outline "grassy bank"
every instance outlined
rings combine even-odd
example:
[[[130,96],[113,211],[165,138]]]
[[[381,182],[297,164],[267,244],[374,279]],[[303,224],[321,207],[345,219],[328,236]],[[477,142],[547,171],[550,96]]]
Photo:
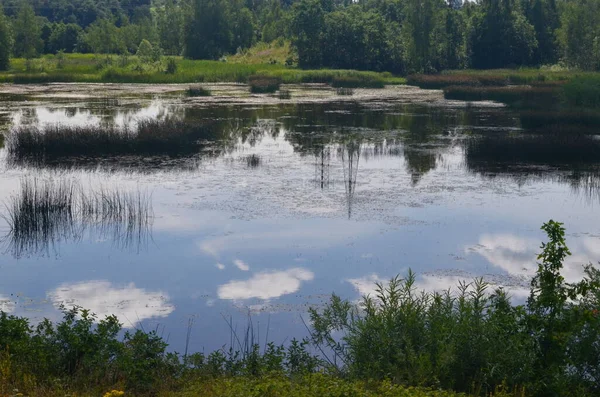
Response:
[[[330,83],[337,78],[350,78],[356,81],[377,81],[381,84],[403,84],[405,80],[387,73],[366,72],[349,70],[305,70],[287,67],[282,64],[262,63],[243,63],[212,61],[201,61],[189,60],[178,57],[166,58],[159,62],[151,63],[143,63],[135,56],[128,56],[80,54],[66,54],[61,59],[51,55],[29,61],[22,59],[12,59],[10,70],[0,73],[0,82],[25,84],[32,83],[68,82],[113,83],[181,83],[228,82],[247,83],[250,76],[259,75],[279,78],[284,83]]]
[[[560,271],[570,253],[565,241],[565,230],[560,223],[550,221],[542,226],[549,239],[543,246],[526,304],[516,306],[503,288],[493,290],[482,280],[459,284],[455,290],[442,293],[417,291],[415,274],[377,284],[372,295],[363,297],[360,303],[344,300],[335,295],[321,309],[310,309],[310,338],[303,341],[293,340],[285,345],[259,344],[250,325],[238,335],[231,323],[231,344],[211,353],[178,354],[166,351],[167,344],[156,332],[130,331],[121,336],[122,326],[114,315],[99,320],[90,312],[76,308],[64,310],[64,319],[57,324],[47,320],[34,327],[24,318],[0,313],[0,396],[17,390],[25,395],[100,395],[111,390],[124,390],[130,395],[277,396],[363,396],[448,396],[459,395],[533,397],[561,396],[582,397],[600,394],[600,314],[600,270],[590,265],[584,267],[584,280],[573,284],[565,283]],[[316,347],[319,354],[315,355],[310,347]]]

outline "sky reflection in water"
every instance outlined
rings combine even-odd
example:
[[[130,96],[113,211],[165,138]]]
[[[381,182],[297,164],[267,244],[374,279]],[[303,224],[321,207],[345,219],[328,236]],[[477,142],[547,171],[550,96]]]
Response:
[[[355,104],[313,104],[259,107],[186,107],[175,101],[148,99],[134,106],[116,102],[45,103],[14,111],[8,119],[13,123],[130,123],[140,118],[172,116],[189,120],[212,120],[220,126],[222,136],[193,158],[162,160],[148,170],[147,159],[116,160],[100,166],[85,159],[58,164],[0,164],[0,201],[4,202],[18,190],[20,178],[34,174],[43,177],[59,173],[91,183],[109,184],[124,190],[143,188],[152,192],[154,217],[144,249],[131,250],[117,244],[118,237],[91,233],[80,239],[57,241],[43,254],[33,252],[18,259],[5,247],[0,256],[0,309],[23,316],[58,318],[58,305],[81,305],[102,316],[115,313],[127,328],[141,324],[148,329],[159,324],[175,350],[183,350],[188,316],[197,316],[192,334],[191,350],[211,350],[229,342],[229,328],[223,316],[241,325],[250,311],[261,328],[270,323],[269,337],[276,342],[307,335],[299,317],[309,305],[320,305],[332,291],[351,299],[374,291],[374,284],[411,268],[418,274],[418,288],[444,290],[477,276],[507,288],[518,301],[527,297],[528,278],[535,272],[535,258],[543,237],[538,227],[550,218],[565,222],[573,253],[564,270],[568,282],[582,276],[582,264],[600,260],[600,228],[595,218],[599,160],[583,156],[576,164],[567,157],[527,156],[513,134],[519,127],[518,117],[503,108],[432,107],[389,103],[370,106]],[[479,143],[493,135],[501,150],[500,154]],[[7,233],[6,220],[0,220],[0,233]],[[569,143],[560,142],[560,150],[570,151]]]

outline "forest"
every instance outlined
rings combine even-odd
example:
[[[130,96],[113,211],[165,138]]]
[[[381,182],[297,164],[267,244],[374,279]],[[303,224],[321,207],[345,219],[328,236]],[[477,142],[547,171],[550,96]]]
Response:
[[[106,0],[1,0],[0,5],[0,70],[8,70],[11,57],[32,59],[44,54],[80,53],[138,55],[150,58],[181,55],[189,59],[224,60],[229,56],[242,53],[257,43],[291,43],[291,50],[284,64],[313,69],[326,68],[386,71],[401,75],[415,73],[434,73],[449,69],[490,69],[524,67],[545,67],[559,69],[600,70],[600,0],[482,0],[478,1],[444,0]]]

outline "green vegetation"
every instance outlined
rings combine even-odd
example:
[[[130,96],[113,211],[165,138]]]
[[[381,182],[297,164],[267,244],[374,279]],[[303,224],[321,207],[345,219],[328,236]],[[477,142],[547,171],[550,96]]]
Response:
[[[93,191],[84,191],[80,185],[69,179],[53,179],[45,180],[34,178],[26,178],[21,181],[20,192],[11,198],[7,205],[8,214],[6,220],[10,230],[8,237],[9,247],[16,257],[35,252],[47,252],[54,243],[67,239],[77,240],[89,225],[98,226],[101,231],[119,238],[121,244],[133,238],[140,238],[148,228],[152,211],[150,197],[143,192],[123,192],[116,190],[96,187]]]
[[[342,96],[350,96],[354,95],[354,90],[353,88],[339,87],[340,88],[336,88],[336,94]]]
[[[279,90],[281,83],[281,79],[276,77],[267,76],[259,75],[249,76],[250,93],[274,93]]]
[[[200,86],[190,86],[186,91],[186,95],[189,97],[204,97],[211,96],[212,94],[210,90],[204,87]]]
[[[168,119],[163,121],[159,120],[140,120],[135,127],[127,127],[123,128],[95,126],[73,126],[56,125],[40,128],[33,126],[19,126],[12,129],[9,133],[7,139],[7,149],[9,157],[15,161],[23,160],[29,158],[43,160],[52,158],[85,156],[94,157],[128,155],[159,155],[163,154],[178,155],[197,153],[201,144],[200,140],[210,138],[214,132],[209,126],[202,124],[194,124]]]
[[[503,289],[488,291],[489,286],[481,280],[459,284],[457,293],[434,293],[417,291],[413,272],[404,279],[395,276],[388,284],[379,284],[373,296],[365,296],[358,305],[335,296],[321,310],[311,309],[311,339],[303,341],[292,340],[286,347],[269,344],[260,348],[249,327],[242,340],[232,331],[233,345],[209,354],[197,353],[184,356],[166,351],[167,344],[154,332],[128,332],[120,339],[121,325],[114,316],[98,321],[92,313],[78,308],[64,311],[64,319],[55,325],[47,319],[34,327],[24,318],[0,314],[0,392],[4,395],[16,390],[27,395],[63,395],[71,393],[97,395],[113,389],[135,394],[230,396],[459,396],[450,390],[476,396],[591,396],[600,393],[600,367],[597,360],[600,355],[600,271],[591,265],[585,266],[586,277],[578,283],[567,284],[561,275],[562,265],[570,254],[565,242],[565,230],[560,223],[550,221],[541,228],[549,235],[538,258],[538,270],[531,282],[530,294],[525,305],[514,306]],[[309,342],[318,347],[321,354],[316,357],[308,351]]]
[[[493,69],[552,65],[590,71],[600,69],[600,49],[597,38],[600,32],[596,21],[600,19],[600,0],[557,2],[553,0],[463,2],[459,0],[391,0],[354,2],[338,0],[268,0],[257,2],[246,2],[239,0],[148,0],[104,2],[73,0],[67,6],[61,1],[6,0],[1,4],[15,39],[10,48],[12,56],[32,59],[42,54],[85,53],[131,55],[139,53],[140,47],[156,61],[163,55],[195,59],[227,61],[228,57],[247,64],[275,63],[317,69],[324,68],[386,71],[398,74],[431,73],[455,69]]]
[[[600,109],[600,75],[588,75],[574,78],[562,87],[563,98],[566,105],[573,108],[596,109]]]
[[[405,80],[385,73],[367,72],[348,70],[303,70],[276,64],[245,64],[211,61],[189,60],[178,57],[170,57],[157,62],[144,63],[136,56],[125,57],[112,55],[97,56],[90,54],[65,54],[61,57],[49,55],[27,62],[24,58],[12,59],[10,69],[5,72],[0,72],[0,82],[25,83],[69,82],[150,83],[190,83],[213,82],[234,82],[247,83],[250,76],[259,75],[279,78],[284,83],[331,83],[336,78],[347,76],[354,79],[361,79],[367,84],[373,84],[372,81],[379,81],[385,84],[403,84]]]

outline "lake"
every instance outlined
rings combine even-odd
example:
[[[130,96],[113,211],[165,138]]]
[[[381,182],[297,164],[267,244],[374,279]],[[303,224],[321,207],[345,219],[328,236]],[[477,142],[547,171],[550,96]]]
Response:
[[[114,313],[127,328],[157,329],[176,351],[211,351],[231,342],[232,329],[241,336],[250,320],[257,340],[279,343],[307,336],[307,307],[320,307],[333,292],[353,301],[374,290],[375,284],[412,269],[417,273],[418,288],[441,291],[478,277],[509,290],[515,301],[524,301],[544,236],[539,227],[550,218],[565,223],[572,254],[563,272],[568,281],[582,277],[582,265],[600,260],[600,226],[596,212],[600,204],[600,125],[597,134],[558,136],[524,130],[518,112],[493,102],[471,103],[444,100],[441,91],[394,86],[383,90],[359,90],[345,97],[324,86],[291,86],[292,99],[248,94],[244,85],[212,85],[213,97],[185,98],[182,86],[153,86],[60,84],[43,86],[0,86],[0,128],[5,132],[18,125],[76,125],[129,126],[148,118],[209,122],[218,133],[196,153],[179,156],[111,156],[100,159],[73,157],[33,162],[11,160],[6,148],[0,149],[0,275],[0,309],[36,321],[42,318],[60,319],[60,306],[80,305],[102,316]],[[86,191],[142,192],[150,199],[151,215],[148,222],[128,231],[106,222],[88,222],[61,234],[21,238],[11,233],[9,202],[19,194],[20,184],[32,179],[74,181]]]

